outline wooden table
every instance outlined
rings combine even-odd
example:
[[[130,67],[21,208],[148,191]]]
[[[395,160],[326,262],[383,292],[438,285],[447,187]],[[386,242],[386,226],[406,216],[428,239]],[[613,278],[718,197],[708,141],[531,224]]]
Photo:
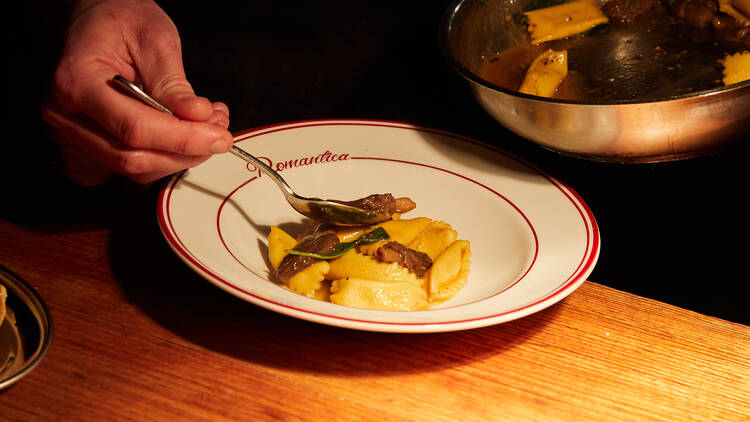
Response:
[[[0,221],[0,262],[34,285],[51,308],[56,332],[49,354],[31,374],[0,394],[0,420],[18,421],[187,420],[353,420],[394,421],[659,420],[734,421],[750,419],[750,327],[709,317],[588,281],[561,302],[541,312],[506,324],[460,332],[433,334],[390,334],[354,331],[314,324],[272,313],[230,296],[197,276],[172,254],[162,239],[155,222],[153,192],[141,190],[106,209],[80,205],[81,217],[54,210],[64,216],[49,222],[40,217],[19,215]]]
[[[26,132],[4,143],[0,169],[0,262],[35,286],[51,309],[56,333],[47,356],[31,374],[0,394],[0,421],[204,420],[511,421],[539,420],[610,421],[733,421],[750,419],[750,327],[707,316],[588,281],[559,304],[514,322],[456,333],[405,335],[353,331],[308,323],[263,310],[219,290],[188,269],[168,248],[156,227],[154,191],[69,191],[47,180],[54,174],[43,158],[44,125],[38,115],[40,92],[50,76],[42,55],[30,53],[54,49],[64,15],[47,4],[41,21],[33,2],[13,2],[34,16],[9,34],[7,62],[27,64],[8,67],[14,114],[5,119]],[[367,118],[402,121],[454,132],[491,143],[523,157],[572,185],[590,205],[601,228],[604,247],[592,280],[642,294],[745,322],[747,313],[738,285],[746,281],[746,248],[725,247],[750,235],[744,198],[735,186],[744,186],[750,142],[741,142],[739,151],[710,158],[654,165],[616,166],[558,156],[509,133],[479,107],[460,78],[443,60],[434,34],[448,0],[418,2],[284,2],[161,2],[181,31],[187,75],[198,93],[230,105],[233,132],[280,122],[319,118]]]

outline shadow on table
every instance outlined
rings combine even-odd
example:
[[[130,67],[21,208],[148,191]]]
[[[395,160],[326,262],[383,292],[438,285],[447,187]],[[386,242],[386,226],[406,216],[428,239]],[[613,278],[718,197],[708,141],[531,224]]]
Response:
[[[466,331],[428,334],[404,334],[369,332],[326,326],[289,317],[263,309],[226,293],[200,277],[175,256],[162,237],[154,219],[154,207],[153,203],[139,205],[126,221],[113,228],[109,245],[112,269],[127,298],[156,322],[186,341],[219,353],[267,366],[321,373],[344,373],[348,376],[373,374],[422,372],[459,365],[496,355],[524,342],[554,319],[558,308],[553,307],[529,317],[499,325]]]

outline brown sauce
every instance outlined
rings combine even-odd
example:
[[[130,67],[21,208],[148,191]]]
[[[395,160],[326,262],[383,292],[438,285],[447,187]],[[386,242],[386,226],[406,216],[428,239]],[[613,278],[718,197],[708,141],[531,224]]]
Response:
[[[544,43],[539,46],[527,45],[505,50],[487,58],[478,70],[478,75],[493,84],[511,90],[518,90],[528,67],[537,55],[548,49],[568,49],[568,75],[559,86],[554,98],[592,102],[653,99],[661,99],[714,88],[722,85],[722,66],[719,61],[727,54],[737,52],[737,45],[726,45],[710,40],[696,40],[694,28],[678,21],[665,10],[654,10],[632,22],[602,25],[581,36]]]

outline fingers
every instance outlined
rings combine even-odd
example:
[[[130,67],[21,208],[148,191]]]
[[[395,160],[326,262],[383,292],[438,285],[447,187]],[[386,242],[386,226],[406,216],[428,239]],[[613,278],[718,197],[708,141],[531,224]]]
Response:
[[[229,125],[229,111],[227,106],[223,103],[213,103],[212,107],[213,111],[212,116],[206,122],[210,123],[221,126],[226,129]]]
[[[186,155],[156,150],[130,148],[119,141],[90,119],[83,115],[68,115],[48,105],[43,111],[44,118],[54,129],[63,153],[67,172],[75,181],[87,185],[97,185],[104,181],[104,176],[113,172],[124,176],[138,183],[149,183],[180,170],[196,166],[208,159],[211,155]]]
[[[231,146],[233,139],[228,129],[228,111],[221,107],[217,107],[217,111],[213,111],[213,105],[208,103],[212,110],[205,121],[188,121],[167,114],[150,107],[114,88],[106,81],[97,84],[96,80],[102,78],[91,78],[92,83],[81,96],[81,102],[84,106],[82,111],[90,116],[109,132],[130,148],[160,150],[166,152],[189,155],[206,155],[227,152]]]
[[[228,126],[228,109],[222,117],[221,106],[215,112],[213,104],[206,98],[196,96],[184,73],[179,33],[167,15],[155,4],[148,4],[131,15],[132,21],[125,23],[123,39],[128,47],[114,56],[103,60],[99,56],[108,54],[108,50],[97,52],[92,61],[73,60],[68,70],[79,85],[70,96],[85,106],[82,111],[94,118],[100,125],[131,148],[160,150],[167,152],[190,155],[203,155],[227,152],[232,145],[232,135],[226,130]],[[165,115],[129,97],[110,85],[111,78],[117,73],[130,73],[117,65],[130,61],[129,67],[150,95],[173,111],[176,117]],[[110,34],[98,25],[95,33],[102,37]],[[96,50],[93,45],[88,51],[75,50],[80,57]],[[117,44],[117,38],[106,42]]]
[[[184,73],[179,35],[176,28],[167,15],[153,1],[97,2],[92,1],[77,10],[68,29],[66,44],[53,81],[53,97],[44,112],[45,119],[53,126],[62,149],[71,163],[88,161],[88,165],[113,171],[142,183],[154,180],[179,170],[197,165],[211,155],[228,151],[234,141],[229,130],[229,110],[224,103],[214,103],[203,97],[196,96]],[[110,82],[116,73],[143,84],[147,92],[174,112],[174,116],[159,111],[114,88]]]

